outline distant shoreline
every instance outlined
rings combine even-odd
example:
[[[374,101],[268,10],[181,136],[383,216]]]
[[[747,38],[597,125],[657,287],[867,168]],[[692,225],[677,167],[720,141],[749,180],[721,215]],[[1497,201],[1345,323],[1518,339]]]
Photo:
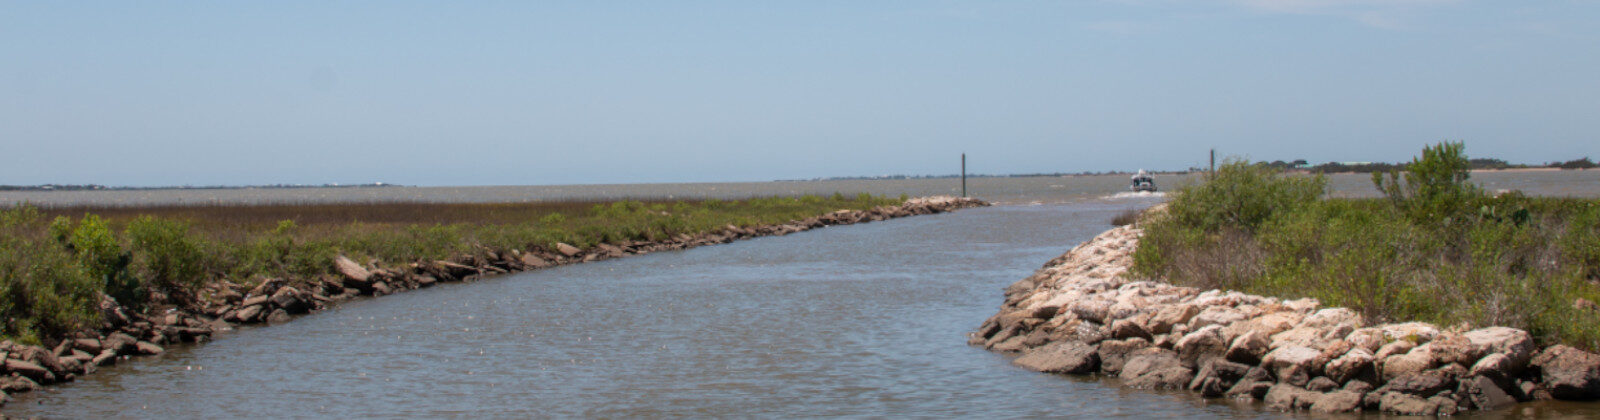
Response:
[[[61,184],[21,185],[0,185],[0,192],[109,191],[218,190],[280,189],[357,188],[419,187],[415,185],[392,184],[379,182],[367,184],[286,184],[231,186],[221,185],[207,186],[109,186],[94,184],[67,185]],[[767,181],[732,181],[707,183],[771,183],[841,181],[910,180],[935,179],[958,179],[962,177],[957,174],[942,175],[895,175],[835,177],[804,179],[782,179]],[[1001,175],[991,174],[967,174],[968,179],[999,178],[1067,178],[1118,175],[1133,175],[1134,171],[1108,171],[1102,172],[1012,174]],[[1492,168],[1470,169],[1471,173],[1504,173],[1582,171],[1594,170],[1599,168],[1522,167],[1518,168]],[[1366,174],[1374,171],[1352,171],[1348,170],[1319,172],[1311,169],[1287,169],[1289,173],[1356,174]],[[1165,176],[1204,173],[1203,169],[1169,170],[1146,171],[1152,174]],[[569,185],[626,185],[622,184],[564,184]]]
[[[303,184],[282,184],[260,185],[230,186],[223,185],[203,186],[152,186],[148,187],[128,186],[108,186],[96,184],[52,184],[30,185],[0,185],[0,191],[129,191],[152,190],[222,190],[245,189],[291,189],[314,188],[369,188],[400,187],[406,185],[391,184],[379,182],[366,184],[323,184],[319,185]]]

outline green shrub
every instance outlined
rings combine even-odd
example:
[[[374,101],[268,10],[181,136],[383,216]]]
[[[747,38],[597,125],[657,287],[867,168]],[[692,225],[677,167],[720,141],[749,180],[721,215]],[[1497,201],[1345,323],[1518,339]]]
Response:
[[[1253,165],[1241,160],[1227,161],[1204,183],[1184,187],[1175,192],[1168,209],[1172,219],[1181,226],[1193,227],[1206,232],[1217,232],[1226,227],[1251,231],[1277,213],[1293,211],[1314,202],[1326,193],[1326,180],[1321,176],[1286,176],[1266,165]]]
[[[50,230],[40,222],[40,213],[32,207],[22,206],[9,209],[0,209],[0,335],[26,344],[40,344],[43,338],[94,325],[99,319],[98,304],[103,284],[85,270],[78,257],[59,239],[39,235]]]
[[[132,271],[148,285],[170,294],[189,292],[201,285],[205,279],[204,273],[207,256],[204,245],[196,238],[189,235],[187,224],[179,221],[142,216],[130,221],[125,232],[129,240],[133,263]]]
[[[1403,174],[1399,171],[1391,171],[1386,174],[1378,172],[1372,173],[1372,180],[1376,188],[1396,206],[1401,209],[1417,223],[1428,224],[1449,224],[1451,217],[1460,215],[1472,201],[1482,197],[1482,191],[1468,182],[1470,175],[1470,162],[1465,153],[1464,142],[1442,142],[1435,145],[1425,147],[1421,156],[1415,158],[1406,166]]]
[[[1560,342],[1589,349],[1600,349],[1600,313],[1579,303],[1600,301],[1600,201],[1562,198],[1533,198],[1514,192],[1490,196],[1468,182],[1460,143],[1446,143],[1428,147],[1408,168],[1403,178],[1397,173],[1374,178],[1385,197],[1377,199],[1315,199],[1322,186],[1320,180],[1287,178],[1237,162],[1225,164],[1209,181],[1174,193],[1166,214],[1150,218],[1134,256],[1133,273],[1198,287],[1233,289],[1287,298],[1314,297],[1327,305],[1353,308],[1378,321],[1420,320],[1446,325],[1504,325],[1527,329],[1545,343]]]

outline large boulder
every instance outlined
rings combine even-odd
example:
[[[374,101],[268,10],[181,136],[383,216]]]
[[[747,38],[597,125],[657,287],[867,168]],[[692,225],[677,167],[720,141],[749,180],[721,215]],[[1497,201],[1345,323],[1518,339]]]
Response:
[[[1175,345],[1179,359],[1187,366],[1198,366],[1209,359],[1221,357],[1228,350],[1229,342],[1224,335],[1224,327],[1217,325],[1210,325],[1183,336]]]
[[[1166,349],[1151,347],[1134,351],[1128,357],[1119,375],[1125,379],[1132,378],[1158,371],[1182,366],[1175,352]]]
[[[1228,390],[1234,386],[1250,372],[1251,367],[1243,364],[1231,362],[1218,358],[1214,358],[1204,363],[1194,376],[1188,387],[1192,391],[1200,392],[1204,398],[1214,398],[1223,396]]]
[[[1070,312],[1081,319],[1099,324],[1106,324],[1110,314],[1110,309],[1114,302],[1103,298],[1093,298],[1072,303],[1069,307]]]
[[[272,295],[270,300],[274,305],[291,314],[300,314],[308,312],[310,308],[309,302],[302,297],[302,293],[297,289],[291,286],[286,286],[279,289]]]
[[[1328,308],[1319,310],[1303,319],[1299,326],[1319,329],[1325,331],[1325,337],[1343,337],[1364,326],[1365,322],[1361,315],[1348,308]]]
[[[1374,354],[1375,360],[1383,360],[1394,355],[1401,355],[1407,353],[1416,347],[1415,343],[1408,341],[1401,340],[1392,342],[1381,346]]]
[[[1567,400],[1591,400],[1600,398],[1600,356],[1565,345],[1556,345],[1548,348],[1532,358],[1529,364],[1539,372],[1542,386],[1555,398]]]
[[[1404,354],[1391,356],[1384,359],[1381,368],[1381,376],[1386,382],[1398,377],[1422,372],[1438,366],[1437,360],[1426,349],[1418,348]]]
[[[160,346],[146,341],[138,341],[136,344],[136,352],[140,355],[158,355],[164,353],[164,349]]]
[[[266,304],[270,299],[270,295],[251,295],[250,297],[243,299],[239,306],[253,306]]]
[[[1272,351],[1263,358],[1262,365],[1279,378],[1287,378],[1293,370],[1297,370],[1313,376],[1320,372],[1322,366],[1317,363],[1322,354],[1319,350],[1302,346],[1285,346]]]
[[[21,360],[6,358],[4,362],[5,371],[14,373],[24,377],[28,378],[37,383],[49,384],[55,382],[57,378],[50,370],[38,364]]]
[[[1370,353],[1376,353],[1387,341],[1385,336],[1381,329],[1373,327],[1357,328],[1346,336],[1345,340],[1349,342],[1356,347],[1365,349]]]
[[[0,392],[11,394],[30,392],[40,388],[38,384],[25,376],[0,376]],[[0,403],[4,402],[5,398],[0,398]]]
[[[1379,399],[1379,407],[1383,412],[1403,415],[1426,416],[1433,416],[1437,414],[1440,408],[1438,403],[1427,398],[1421,397],[1415,395],[1397,392],[1382,393]]]
[[[1458,364],[1465,366],[1470,366],[1484,354],[1481,346],[1460,335],[1448,333],[1444,333],[1435,337],[1435,339],[1414,349],[1413,352],[1424,351],[1431,356],[1437,365]]]
[[[1395,392],[1413,395],[1424,398],[1435,396],[1441,392],[1455,389],[1457,384],[1456,379],[1453,375],[1439,371],[1428,371],[1403,375],[1391,380],[1374,392]]]
[[[365,289],[368,285],[373,274],[361,265],[350,259],[342,255],[335,258],[335,266],[338,272],[342,274],[345,287],[353,287],[361,289]]]
[[[1476,376],[1483,376],[1491,378],[1500,383],[1507,383],[1506,381],[1517,376],[1519,369],[1513,369],[1511,359],[1505,355],[1500,353],[1492,353],[1480,359],[1470,367],[1469,374]]]
[[[1152,334],[1145,329],[1139,322],[1129,319],[1124,319],[1113,322],[1111,328],[1110,333],[1111,339],[1118,339],[1141,338],[1148,340],[1153,339]]]
[[[1324,369],[1325,375],[1336,382],[1344,383],[1352,379],[1371,377],[1374,370],[1374,355],[1364,348],[1355,348],[1330,361]]]
[[[1128,359],[1129,355],[1138,350],[1151,347],[1151,343],[1147,340],[1135,338],[1124,340],[1109,340],[1100,342],[1097,353],[1100,360],[1100,367],[1102,372],[1113,375],[1119,375],[1122,371],[1125,363]]]
[[[1267,335],[1260,331],[1249,331],[1236,337],[1225,352],[1225,358],[1231,361],[1248,364],[1257,364],[1268,351],[1271,343]]]
[[[99,353],[103,348],[100,340],[93,338],[80,338],[73,340],[73,349],[81,350],[93,354]]]
[[[546,268],[551,266],[550,262],[532,253],[526,253],[519,258],[519,262],[525,266],[532,269]]]
[[[575,256],[581,252],[581,250],[574,246],[564,243],[555,244],[556,251],[565,256],[569,258]]]
[[[1513,370],[1519,370],[1525,367],[1532,358],[1536,350],[1535,344],[1530,334],[1523,330],[1505,327],[1489,327],[1465,332],[1462,336],[1473,344],[1479,346],[1484,353],[1492,354],[1496,353],[1504,355],[1509,363],[1509,368]]]
[[[1194,305],[1188,304],[1179,304],[1166,306],[1157,311],[1150,319],[1147,324],[1150,332],[1156,334],[1166,334],[1171,332],[1174,326],[1187,323],[1192,318],[1200,312],[1200,308]]]
[[[1355,411],[1361,407],[1364,394],[1360,392],[1341,390],[1328,393],[1324,395],[1309,408],[1311,412],[1324,413],[1339,413]]]
[[[1040,372],[1075,374],[1093,373],[1100,368],[1099,347],[1079,342],[1058,342],[1032,350],[1012,362],[1021,367]]]
[[[1248,317],[1240,311],[1234,308],[1226,306],[1210,306],[1203,309],[1191,319],[1189,325],[1192,330],[1198,330],[1207,326],[1214,325],[1227,326],[1237,322],[1243,321]]]
[[[1475,376],[1460,381],[1459,392],[1476,407],[1482,410],[1491,410],[1516,404],[1517,400],[1507,393],[1492,379],[1482,376]]]
[[[1142,389],[1183,389],[1193,380],[1193,372],[1182,364],[1175,353],[1170,350],[1158,348],[1145,348],[1131,354],[1120,375],[1125,386]]]
[[[250,323],[259,322],[265,311],[263,305],[251,305],[231,312],[226,316],[226,320],[239,323]]]
[[[1293,411],[1309,409],[1322,399],[1323,394],[1301,388],[1296,386],[1280,383],[1271,387],[1262,400],[1268,409],[1279,411]]]
[[[1326,376],[1319,376],[1310,380],[1306,386],[1307,389],[1318,392],[1329,392],[1339,388],[1339,384]]]
[[[117,354],[125,355],[134,353],[136,344],[138,340],[131,336],[121,332],[114,332],[106,336],[102,343],[103,350],[110,350]]]

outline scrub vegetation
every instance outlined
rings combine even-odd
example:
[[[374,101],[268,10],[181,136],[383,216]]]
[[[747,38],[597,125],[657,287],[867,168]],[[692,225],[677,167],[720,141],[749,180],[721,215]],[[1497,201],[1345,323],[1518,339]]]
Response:
[[[768,197],[743,200],[485,203],[382,203],[40,208],[26,205],[0,209],[0,337],[30,343],[99,324],[101,294],[109,295],[125,306],[148,310],[195,302],[193,295],[206,283],[223,280],[250,285],[264,278],[313,278],[334,273],[333,259],[340,254],[359,260],[374,259],[391,264],[485,254],[492,251],[548,249],[561,242],[584,248],[601,243],[623,244],[711,232],[729,225],[747,227],[798,220],[844,209],[861,210],[902,203],[906,198],[886,198],[863,194],[852,197],[834,196]]]
[[[1469,163],[1462,144],[1448,142],[1429,147],[1402,169],[1372,175],[1383,198],[1365,199],[1326,198],[1326,183],[1320,175],[1290,175],[1265,165],[1233,161],[1224,164],[1204,182],[1175,191],[1165,212],[1147,213],[1144,233],[1135,256],[1134,272],[1184,285],[1235,290],[1291,298],[1314,297],[1326,304],[1353,308],[1373,319],[1389,321],[1421,320],[1444,325],[1502,325],[1526,329],[1547,343],[1558,342],[1594,350],[1600,347],[1600,246],[1600,200],[1530,197],[1517,192],[1489,194],[1469,182]]]

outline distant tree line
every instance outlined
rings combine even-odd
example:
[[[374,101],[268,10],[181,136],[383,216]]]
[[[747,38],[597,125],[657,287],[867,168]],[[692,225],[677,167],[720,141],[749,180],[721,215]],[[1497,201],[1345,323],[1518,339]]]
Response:
[[[1262,165],[1279,170],[1305,170],[1313,172],[1333,173],[1346,172],[1366,173],[1405,170],[1407,164],[1403,163],[1368,162],[1333,162],[1311,165],[1304,159],[1290,161],[1279,160],[1270,162],[1261,162]],[[1513,164],[1502,159],[1490,158],[1476,158],[1467,160],[1471,170],[1489,169],[1515,169],[1538,168],[1581,169],[1595,168],[1600,166],[1587,157],[1561,162],[1552,162],[1541,165]]]

